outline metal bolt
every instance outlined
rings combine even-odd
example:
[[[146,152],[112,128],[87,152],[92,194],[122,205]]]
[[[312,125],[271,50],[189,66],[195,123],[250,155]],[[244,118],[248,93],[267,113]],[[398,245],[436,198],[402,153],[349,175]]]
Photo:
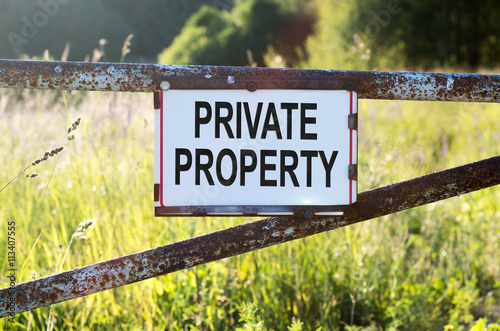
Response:
[[[354,85],[353,82],[346,82],[345,85],[345,89],[350,91],[354,89]]]
[[[257,84],[254,82],[249,82],[247,85],[247,90],[251,92],[255,92],[257,89]]]
[[[308,219],[312,219],[314,216],[314,212],[312,210],[308,209],[307,208],[304,212],[303,217],[304,215],[304,218]]]
[[[165,91],[170,89],[171,86],[169,82],[168,81],[164,81],[160,83],[160,88]]]

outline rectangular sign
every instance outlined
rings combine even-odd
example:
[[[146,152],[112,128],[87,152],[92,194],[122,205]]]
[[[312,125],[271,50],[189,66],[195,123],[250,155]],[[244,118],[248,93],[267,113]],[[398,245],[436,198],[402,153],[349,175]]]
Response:
[[[357,128],[349,125],[349,117],[357,114],[357,97],[355,92],[349,91],[315,90],[259,90],[252,92],[245,90],[179,90],[171,89],[160,93],[161,108],[156,111],[156,136],[155,195],[157,216],[188,215],[340,215],[344,206],[355,203],[357,195],[357,175],[350,174],[357,163]]]

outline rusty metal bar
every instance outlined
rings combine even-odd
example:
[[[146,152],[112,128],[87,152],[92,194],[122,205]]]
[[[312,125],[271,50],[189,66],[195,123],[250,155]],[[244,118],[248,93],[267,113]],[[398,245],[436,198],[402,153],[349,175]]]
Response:
[[[257,68],[245,67],[187,66],[178,66],[145,64],[24,61],[20,60],[0,60],[0,88],[25,88],[40,89],[151,92],[159,89],[160,82],[167,80],[173,89],[269,89],[273,88],[298,89],[336,89],[355,90],[361,99],[383,99],[480,102],[500,102],[500,75],[405,72],[353,71],[290,69]]]
[[[365,192],[358,195],[358,201],[347,209],[345,215],[341,217],[308,219],[295,217],[267,218],[141,252],[125,256],[9,287],[0,290],[0,317],[22,312],[69,300],[166,274],[236,255],[324,232],[374,218],[408,209],[500,184],[500,155],[491,158]],[[15,305],[9,306],[12,301]]]

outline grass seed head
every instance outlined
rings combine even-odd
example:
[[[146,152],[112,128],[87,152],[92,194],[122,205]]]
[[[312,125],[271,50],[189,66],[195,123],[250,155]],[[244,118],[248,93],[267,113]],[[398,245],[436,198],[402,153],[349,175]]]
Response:
[[[60,146],[60,147],[55,148],[50,151],[45,152],[43,157],[39,158],[32,162],[32,166],[38,165],[40,163],[47,160],[50,157],[52,157],[60,153],[64,150],[64,146]]]
[[[85,234],[87,230],[94,228],[97,218],[93,218],[95,219],[90,219],[79,223],[79,225],[72,237],[76,238],[77,239],[88,239],[88,238]]]
[[[58,154],[64,150],[64,146],[60,146],[60,147],[55,148],[52,150],[50,152],[48,156],[51,157],[52,157]]]
[[[69,134],[74,131],[76,130],[76,129],[80,124],[83,118],[81,115],[79,118],[72,123],[70,127],[68,127],[67,133]]]

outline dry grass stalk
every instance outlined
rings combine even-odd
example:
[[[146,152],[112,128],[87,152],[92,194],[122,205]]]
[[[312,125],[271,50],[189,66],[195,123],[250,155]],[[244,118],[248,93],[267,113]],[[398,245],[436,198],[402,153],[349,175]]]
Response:
[[[60,154],[64,149],[64,145],[55,148],[49,151],[46,151],[42,157],[36,159],[32,162],[20,172],[5,185],[0,189],[0,193],[7,187],[11,184],[17,181],[20,176],[24,173],[31,167],[33,167],[49,159],[50,158]],[[67,132],[67,139],[66,143],[70,141],[75,139],[75,131],[80,124],[83,118],[81,115],[77,120],[76,120],[68,127]],[[34,178],[39,175],[35,173],[28,173],[22,178]]]

